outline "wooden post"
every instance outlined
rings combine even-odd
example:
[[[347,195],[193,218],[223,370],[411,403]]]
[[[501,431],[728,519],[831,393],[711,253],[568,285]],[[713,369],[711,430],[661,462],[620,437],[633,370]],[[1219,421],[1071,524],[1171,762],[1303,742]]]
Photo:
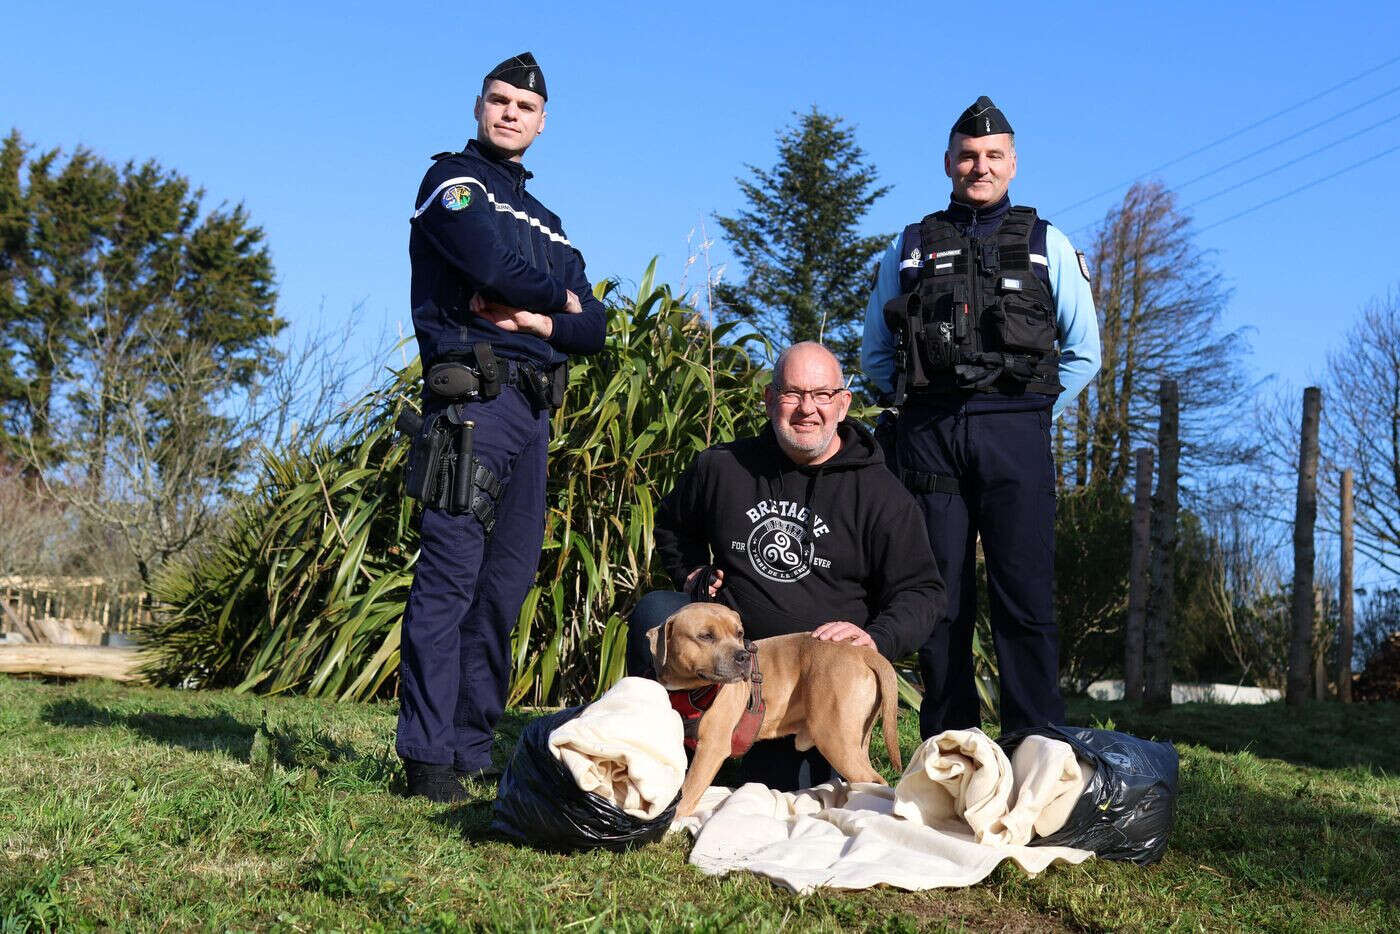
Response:
[[[1124,700],[1139,702],[1143,699],[1144,630],[1148,588],[1147,572],[1150,549],[1150,527],[1153,456],[1152,448],[1140,448],[1135,453],[1135,488],[1130,567],[1128,614],[1125,635],[1124,680]]]
[[[1341,486],[1341,539],[1339,601],[1339,648],[1337,682],[1339,702],[1352,703],[1352,661],[1354,628],[1353,605],[1354,583],[1353,579],[1354,537],[1353,471],[1349,468],[1343,472]]]
[[[1150,587],[1145,618],[1144,703],[1151,706],[1170,706],[1171,702],[1170,628],[1174,607],[1174,554],[1177,536],[1179,441],[1178,434],[1178,388],[1175,380],[1164,379],[1159,390],[1160,410],[1158,445],[1161,459],[1158,474],[1157,492],[1152,501],[1151,532],[1152,545]]]
[[[1075,482],[1077,488],[1082,489],[1088,484],[1088,453],[1089,447],[1088,440],[1090,424],[1088,400],[1088,393],[1081,392],[1078,400],[1075,424],[1076,438],[1076,449]]]
[[[1319,387],[1307,387],[1304,392],[1303,415],[1301,429],[1295,526],[1293,535],[1294,553],[1294,568],[1292,602],[1292,632],[1286,693],[1286,703],[1294,706],[1304,704],[1308,694],[1312,653],[1312,640],[1315,621],[1313,599],[1315,551],[1314,536],[1317,508],[1316,486],[1321,393]]]
[[[1315,628],[1312,650],[1313,660],[1313,678],[1314,700],[1325,701],[1327,697],[1327,672],[1325,662],[1327,647],[1327,638],[1318,635]],[[1314,621],[1325,621],[1326,610],[1322,588],[1314,588]]]

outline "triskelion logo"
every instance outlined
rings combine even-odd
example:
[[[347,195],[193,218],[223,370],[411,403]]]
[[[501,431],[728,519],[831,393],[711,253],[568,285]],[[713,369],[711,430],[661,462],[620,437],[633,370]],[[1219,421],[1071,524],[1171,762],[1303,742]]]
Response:
[[[815,541],[830,530],[820,516],[812,515],[812,541],[804,541],[804,527],[807,517],[807,510],[797,504],[785,501],[767,500],[746,511],[746,515],[754,525],[746,541],[730,543],[733,550],[747,553],[752,567],[765,578],[780,583],[794,582],[806,576],[813,567],[830,567],[830,561],[815,556]]]

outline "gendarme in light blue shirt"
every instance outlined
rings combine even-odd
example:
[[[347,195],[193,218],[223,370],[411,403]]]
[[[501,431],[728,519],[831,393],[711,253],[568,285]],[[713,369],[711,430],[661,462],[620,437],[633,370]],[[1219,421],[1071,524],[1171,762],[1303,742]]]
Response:
[[[1058,339],[1060,353],[1058,379],[1064,389],[1054,401],[1053,413],[1056,418],[1084,388],[1100,367],[1100,340],[1091,287],[1081,269],[1080,259],[1066,236],[1053,225],[1045,224],[1045,258],[1050,288],[1056,302]],[[896,237],[881,259],[873,291],[868,304],[861,353],[862,371],[881,392],[893,392],[897,337],[889,331],[882,314],[885,303],[902,292],[912,290],[922,264],[917,253],[920,242],[917,222]],[[966,213],[966,206],[954,205]],[[1002,205],[986,210],[995,212]]]

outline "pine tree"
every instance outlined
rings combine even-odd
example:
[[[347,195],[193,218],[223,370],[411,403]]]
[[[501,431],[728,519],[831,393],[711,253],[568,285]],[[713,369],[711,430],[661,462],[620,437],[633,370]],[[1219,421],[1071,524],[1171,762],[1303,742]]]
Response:
[[[174,358],[196,354],[212,357],[228,386],[245,388],[274,362],[268,346],[285,323],[275,315],[274,269],[262,234],[241,206],[202,211],[203,191],[193,189],[187,179],[152,162],[116,167],[81,147],[64,162],[58,149],[33,155],[15,130],[0,145],[0,458],[51,463],[85,459],[91,479],[100,482],[102,453],[109,442],[109,412],[118,395],[111,382],[141,376],[155,356]],[[159,434],[161,399],[171,397],[161,378],[149,378],[152,412],[149,429]],[[85,426],[84,437],[56,438],[54,419],[67,414]],[[207,409],[212,427],[219,402],[212,391]]]
[[[723,317],[745,319],[776,341],[821,340],[837,354],[848,374],[858,368],[858,349],[871,282],[870,272],[879,251],[889,242],[889,235],[858,236],[859,224],[870,208],[890,188],[876,185],[877,173],[855,141],[855,132],[838,117],[829,116],[814,107],[778,134],[778,159],[770,171],[747,165],[751,180],[737,179],[748,206],[733,217],[716,217],[747,275],[741,284],[721,283],[716,290]]]
[[[145,578],[148,569],[186,546],[207,528],[245,461],[250,439],[249,411],[260,380],[281,360],[272,342],[286,323],[276,315],[275,272],[264,236],[241,205],[204,209],[204,194],[182,176],[151,161],[115,166],[83,147],[64,159],[58,148],[33,155],[16,130],[0,141],[0,467],[18,463],[60,500],[75,506],[98,527],[120,530]]]

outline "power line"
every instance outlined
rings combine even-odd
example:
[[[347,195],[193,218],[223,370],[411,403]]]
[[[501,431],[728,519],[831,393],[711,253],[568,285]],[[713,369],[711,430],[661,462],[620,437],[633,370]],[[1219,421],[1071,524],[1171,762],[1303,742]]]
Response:
[[[1271,205],[1331,179],[1366,165],[1394,152],[1400,151],[1400,143],[1387,149],[1340,169],[1326,174],[1275,197],[1259,203],[1227,217],[1197,229],[1196,233],[1200,233],[1239,218],[1267,206]]]
[[[1243,134],[1251,131],[1285,114],[1289,113],[1352,84],[1374,73],[1400,62],[1400,56],[1397,56],[1291,105],[1176,158],[1139,174],[1133,178],[1082,199],[1056,212],[1061,215],[1129,185],[1145,176],[1154,174],[1216,147]]]
[[[1339,145],[1400,119],[1400,113],[1397,113],[1339,139],[1333,140],[1324,145],[1255,175],[1235,185],[1220,189],[1215,192],[1185,206],[1182,210],[1187,211],[1227,193],[1231,193],[1246,185],[1260,180],[1307,159],[1325,152]]]
[[[1400,112],[1352,133],[1257,174],[1235,185],[1220,189],[1183,207],[1182,211],[1188,211],[1225,194],[1232,193],[1240,188],[1274,174],[1383,126],[1400,119]],[[1297,188],[1204,227],[1197,228],[1197,233],[1207,230],[1319,184],[1334,176],[1339,175],[1393,152],[1399,147],[1392,147],[1345,168],[1317,178]],[[1069,232],[1074,237],[1094,228],[1098,223],[1092,221]]]
[[[1260,155],[1366,107],[1400,90],[1400,84],[1357,105],[1337,113],[1294,133],[1279,139],[1218,167],[1172,187],[1178,191],[1250,159]]]

